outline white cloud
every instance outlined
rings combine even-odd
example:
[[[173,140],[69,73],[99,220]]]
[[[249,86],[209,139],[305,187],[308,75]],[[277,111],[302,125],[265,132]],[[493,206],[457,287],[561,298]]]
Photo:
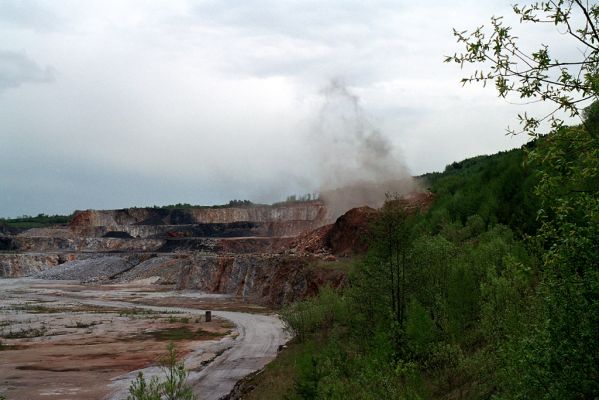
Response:
[[[460,88],[459,79],[465,72],[442,62],[443,56],[457,50],[450,29],[476,27],[493,15],[510,12],[503,1],[425,2],[363,1],[151,1],[131,0],[27,2],[0,1],[0,33],[12,50],[0,54],[0,88],[13,88],[0,92],[0,168],[12,171],[13,178],[1,177],[0,215],[46,212],[64,212],[85,207],[113,207],[174,202],[210,203],[245,197],[261,201],[277,200],[292,192],[315,190],[317,167],[306,140],[322,101],[318,92],[333,78],[343,78],[371,118],[405,158],[410,169],[416,173],[443,168],[445,164],[463,157],[513,147],[525,139],[509,139],[502,134],[516,108],[496,98],[492,88]],[[71,194],[81,188],[91,195]],[[50,82],[43,85],[30,85],[26,82]]]

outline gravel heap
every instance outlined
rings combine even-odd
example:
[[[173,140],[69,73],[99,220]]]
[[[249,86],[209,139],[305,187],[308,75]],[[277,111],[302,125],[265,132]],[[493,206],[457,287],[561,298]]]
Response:
[[[180,257],[173,255],[167,255],[150,258],[138,264],[133,268],[125,272],[118,277],[116,281],[121,282],[126,282],[140,279],[144,279],[154,277],[159,277],[161,282],[167,283],[174,279],[176,281],[180,273],[182,267],[189,262],[187,257]],[[170,275],[175,275],[174,277],[170,277]]]
[[[134,265],[126,257],[112,256],[102,257],[80,260],[69,261],[57,266],[41,272],[35,275],[34,278],[56,280],[79,280],[84,281],[105,279],[110,278],[129,269]]]

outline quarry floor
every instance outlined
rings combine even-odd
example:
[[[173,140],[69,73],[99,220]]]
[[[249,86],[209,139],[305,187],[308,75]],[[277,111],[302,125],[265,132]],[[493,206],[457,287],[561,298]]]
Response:
[[[163,375],[156,362],[166,353],[167,343],[172,340],[190,372],[188,380],[199,399],[217,399],[229,393],[238,380],[264,366],[276,356],[279,346],[287,341],[288,337],[279,318],[264,308],[241,303],[225,295],[209,294],[193,291],[175,291],[171,288],[152,284],[151,280],[115,285],[90,286],[71,281],[45,281],[21,278],[0,280],[0,394],[11,400],[56,399],[126,399],[129,386],[140,370],[148,377]],[[213,321],[205,322],[204,310],[213,310]]]

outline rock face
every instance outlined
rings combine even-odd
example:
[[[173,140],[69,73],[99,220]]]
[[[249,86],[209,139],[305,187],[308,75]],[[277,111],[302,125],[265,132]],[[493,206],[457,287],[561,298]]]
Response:
[[[164,245],[165,240],[155,239],[133,239],[86,237],[65,238],[57,237],[42,237],[38,236],[32,237],[25,236],[23,237],[17,237],[12,239],[13,243],[19,251],[30,252],[113,252],[128,252],[153,251]]]
[[[234,294],[253,303],[275,306],[288,303],[317,293],[319,287],[326,283],[336,287],[343,285],[346,279],[345,273],[340,271],[317,269],[311,267],[311,259],[299,256],[263,255],[252,254],[240,256],[203,256],[197,257],[184,268],[177,286],[184,289],[194,288],[216,292]]]
[[[367,250],[370,225],[378,211],[365,207],[351,210],[327,226],[325,205],[318,200],[276,206],[258,206],[219,208],[169,209],[140,208],[102,211],[89,210],[76,213],[70,224],[62,227],[30,229],[23,232],[4,230],[0,233],[0,278],[30,276],[47,279],[74,279],[86,282],[122,282],[151,277],[158,284],[170,284],[182,289],[197,289],[205,291],[231,294],[254,303],[276,306],[317,293],[318,287],[327,284],[337,287],[346,284],[345,271],[319,267],[324,262],[362,253]]]
[[[69,225],[20,231],[3,229],[0,235],[0,278],[31,276],[44,279],[74,279],[86,282],[118,282],[153,277],[158,283],[175,285],[180,288],[198,289],[215,292],[230,293],[255,302],[274,305],[315,292],[315,288],[328,277],[312,272],[304,255],[294,255],[293,241],[296,235],[318,228],[327,222],[325,205],[317,200],[282,205],[215,208],[171,209],[141,208],[99,211],[89,210],[76,213]],[[336,282],[342,282],[342,277],[335,277]]]
[[[139,208],[116,210],[89,210],[77,212],[69,225],[76,230],[80,228],[98,227],[113,231],[121,231],[126,232],[135,237],[149,237],[164,234],[171,231],[176,232],[181,232],[185,235],[192,236],[242,237],[247,236],[294,236],[307,230],[313,229],[326,223],[326,206],[320,201],[309,201],[282,205],[266,206],[226,207],[213,207],[182,209]]]
[[[34,274],[60,264],[66,261],[64,257],[56,254],[6,254],[0,253],[0,277],[9,278],[14,278],[26,276],[30,276]]]

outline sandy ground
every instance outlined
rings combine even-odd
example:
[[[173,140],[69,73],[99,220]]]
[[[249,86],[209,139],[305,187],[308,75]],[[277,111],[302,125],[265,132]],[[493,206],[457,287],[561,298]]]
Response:
[[[85,286],[72,282],[23,279],[0,279],[0,334],[3,347],[0,351],[0,392],[10,400],[49,399],[126,399],[128,387],[140,370],[147,376],[162,375],[156,361],[164,354],[168,340],[173,339],[190,372],[189,381],[199,399],[217,399],[229,393],[238,380],[263,366],[275,357],[279,346],[287,341],[288,337],[279,318],[262,308],[239,303],[224,295],[207,294],[195,291],[176,292],[147,281],[121,285]],[[204,322],[204,309],[213,309],[213,322]],[[245,311],[216,311],[238,309]]]

